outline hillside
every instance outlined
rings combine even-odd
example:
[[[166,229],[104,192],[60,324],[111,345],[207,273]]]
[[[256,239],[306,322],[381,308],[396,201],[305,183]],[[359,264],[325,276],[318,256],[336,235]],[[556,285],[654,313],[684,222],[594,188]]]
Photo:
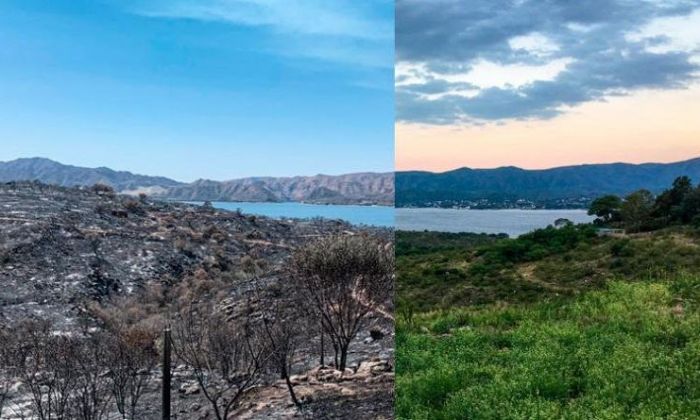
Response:
[[[227,272],[240,265],[240,259],[247,255],[255,255],[261,264],[272,266],[287,254],[289,249],[305,238],[352,229],[350,225],[336,221],[284,222],[266,218],[154,200],[140,201],[126,196],[97,193],[92,190],[51,186],[37,183],[0,184],[0,265],[3,269],[0,273],[0,303],[2,315],[11,319],[27,318],[36,308],[36,301],[48,306],[43,311],[51,313],[54,308],[59,319],[67,318],[75,303],[87,298],[96,299],[138,291],[151,282],[171,278],[174,282],[201,266],[210,270]],[[234,276],[242,274],[232,271],[228,275]]]
[[[696,418],[700,405],[699,377],[700,313],[700,231],[690,227],[676,227],[645,234],[598,236],[590,226],[568,227],[560,229],[544,229],[512,240],[489,235],[397,232],[398,317],[396,330],[397,418],[427,418],[434,419],[477,418],[521,419],[532,418]]]
[[[277,178],[269,177],[254,177],[224,181],[200,180],[190,183],[184,183],[162,177],[145,176],[106,168],[86,168],[66,165],[43,158],[29,158],[0,163],[0,182],[21,181],[34,181],[66,187],[81,186],[90,186],[96,183],[101,183],[111,186],[119,192],[135,195],[142,192],[154,197],[171,200],[194,201],[305,202],[323,204],[369,204],[392,205],[394,198],[394,178],[392,173],[359,173],[333,176],[323,175]]]
[[[61,340],[92,324],[96,335],[117,327],[144,335],[139,343],[151,354],[161,332],[165,314],[177,313],[179,307],[198,303],[227,316],[230,323],[242,319],[259,320],[261,312],[285,299],[284,264],[294,250],[323,236],[372,237],[385,242],[393,239],[390,229],[360,229],[340,221],[284,221],[203,207],[114,194],[102,189],[57,187],[34,182],[0,183],[0,340],[19,336],[18,348],[26,348],[23,343],[30,335],[22,329],[47,325],[46,330],[71,334],[40,334],[41,338]],[[311,329],[298,336],[291,373],[309,416],[319,412],[340,415],[347,412],[374,410],[374,418],[390,418],[392,410],[393,365],[393,327],[383,313],[372,313],[352,344],[348,364],[354,368],[353,374],[344,376],[329,366],[318,368],[318,331]],[[281,418],[298,414],[278,376],[265,374],[250,394],[246,394],[236,418]],[[196,385],[191,366],[177,364],[173,381],[173,410],[186,418],[211,418],[212,413]],[[15,418],[16,409],[31,410],[30,379],[8,380],[7,353],[0,351],[0,418]],[[144,381],[145,393],[138,407],[140,415],[134,418],[159,419],[160,382],[157,353],[152,366],[137,374]],[[101,387],[100,399],[110,394]],[[47,352],[57,347],[48,343]],[[75,358],[63,355],[73,364]]]
[[[579,225],[559,229],[551,228],[543,229],[512,239],[492,235],[409,232],[397,232],[397,259],[398,295],[401,300],[420,310],[427,310],[487,304],[500,301],[513,303],[532,302],[551,297],[571,296],[603,286],[611,279],[641,280],[648,277],[691,272],[700,275],[700,232],[695,228],[677,227],[655,232],[620,236],[598,236],[591,225]],[[432,243],[432,247],[420,248],[411,245],[418,240],[422,243]]]
[[[86,168],[62,164],[48,159],[40,158],[24,158],[6,162],[0,162],[0,182],[21,181],[37,181],[48,184],[66,187],[79,186],[89,186],[99,183],[110,185],[117,191],[121,191],[152,188],[163,189],[180,185],[179,182],[163,177],[157,177],[137,175],[130,172],[118,171],[103,167],[99,168]]]
[[[318,175],[314,176],[281,178],[263,177],[247,178],[220,182],[207,180],[199,180],[192,183],[170,188],[161,195],[171,199],[187,201],[238,201],[307,202],[325,204],[356,204],[360,203],[392,205],[394,197],[394,178],[392,173],[358,173],[336,176]]]
[[[584,207],[590,203],[591,199],[606,194],[624,195],[642,188],[657,192],[665,188],[678,176],[687,175],[694,179],[700,179],[700,158],[681,162],[665,164],[652,163],[635,165],[623,163],[570,166],[539,170],[527,170],[515,167],[505,167],[493,169],[476,169],[464,168],[442,173],[418,172],[396,172],[397,207],[412,206],[455,205],[493,208],[515,206],[516,201],[522,200],[524,205],[549,208]]]

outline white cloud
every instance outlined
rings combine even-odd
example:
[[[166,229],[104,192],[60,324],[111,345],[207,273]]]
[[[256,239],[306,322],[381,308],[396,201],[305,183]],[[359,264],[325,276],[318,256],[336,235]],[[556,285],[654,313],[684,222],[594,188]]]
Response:
[[[549,38],[537,32],[532,33],[527,35],[511,38],[508,42],[511,49],[516,50],[523,50],[537,57],[545,57],[549,56],[553,53],[559,51],[559,46]]]
[[[546,81],[553,80],[573,62],[573,58],[559,58],[542,65],[511,64],[505,65],[481,59],[476,61],[465,73],[442,73],[431,71],[425,63],[418,63],[400,62],[396,64],[395,70],[396,86],[400,87],[425,83],[436,80],[443,81],[453,84],[460,83],[472,85],[477,89],[500,88],[518,88],[539,81]],[[469,89],[467,94],[471,95],[475,90]]]
[[[538,81],[543,81],[554,80],[574,60],[570,58],[562,58],[553,60],[543,65],[510,64],[506,65],[496,63],[480,59],[476,61],[468,72],[460,74],[433,74],[432,76],[437,79],[444,80],[451,83],[468,83],[476,86],[481,89],[496,88],[518,88],[532,83]]]
[[[480,94],[480,90],[474,89],[453,89],[442,92],[433,94],[424,94],[420,95],[421,98],[430,101],[436,101],[442,99],[446,97],[451,96],[466,98],[474,98]]]
[[[395,86],[403,86],[426,83],[428,80],[428,76],[429,72],[425,64],[419,63],[401,62],[397,62],[395,66]]]
[[[696,9],[693,13],[686,16],[679,16],[660,18],[655,19],[643,26],[638,30],[627,34],[626,38],[631,41],[637,42],[646,40],[650,41],[656,38],[661,40],[660,42],[650,43],[647,48],[648,51],[656,53],[665,53],[674,51],[697,52],[700,50],[700,9]]]

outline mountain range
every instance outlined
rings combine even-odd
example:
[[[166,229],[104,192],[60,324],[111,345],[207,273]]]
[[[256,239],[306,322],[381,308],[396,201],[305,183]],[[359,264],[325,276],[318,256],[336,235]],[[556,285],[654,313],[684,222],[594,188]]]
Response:
[[[604,194],[624,195],[644,187],[656,193],[668,187],[677,176],[688,175],[696,182],[700,181],[700,158],[672,163],[654,163],[636,164],[622,163],[577,165],[538,170],[529,170],[511,166],[492,169],[463,168],[441,173],[418,171],[406,171],[394,173],[358,173],[333,176],[325,175],[286,177],[252,177],[225,181],[201,180],[185,183],[162,177],[140,175],[108,168],[88,168],[66,165],[44,158],[24,158],[0,163],[0,182],[35,180],[47,184],[63,186],[87,186],[102,183],[112,186],[116,191],[127,194],[146,193],[155,198],[186,201],[208,201],[301,202],[324,204],[369,204],[392,205],[396,191],[396,207],[427,206],[490,208],[520,207],[557,208],[586,207],[592,199]]]
[[[65,186],[87,186],[99,183],[110,185],[118,192],[128,194],[146,193],[155,198],[189,201],[206,201],[305,202],[323,204],[369,204],[392,205],[394,197],[394,173],[358,173],[335,176],[323,175],[275,178],[271,177],[253,177],[224,181],[198,180],[191,183],[185,183],[162,177],[138,175],[130,172],[118,171],[103,167],[97,168],[88,168],[66,165],[44,158],[23,158],[7,162],[0,162],[0,182],[21,181],[39,181],[46,184]]]
[[[492,208],[507,207],[517,207],[517,201],[529,206],[546,208],[585,207],[591,199],[604,194],[624,195],[639,189],[647,189],[655,193],[669,187],[675,178],[682,175],[690,176],[695,182],[700,181],[700,158],[680,162],[633,164],[623,163],[578,165],[539,170],[528,170],[516,167],[503,167],[492,169],[477,169],[463,168],[441,173],[415,171],[397,172],[395,178],[397,207],[418,206],[471,206]]]

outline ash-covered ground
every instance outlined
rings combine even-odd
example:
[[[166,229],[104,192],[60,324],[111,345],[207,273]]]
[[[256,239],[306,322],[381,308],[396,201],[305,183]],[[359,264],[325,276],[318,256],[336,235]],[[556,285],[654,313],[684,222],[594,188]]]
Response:
[[[182,279],[204,272],[225,276],[230,285],[225,296],[212,303],[230,311],[243,304],[248,286],[245,266],[253,265],[259,276],[259,284],[275,287],[282,263],[296,247],[321,236],[337,234],[350,235],[365,233],[391,238],[392,230],[360,228],[341,221],[320,220],[280,220],[176,203],[116,195],[109,191],[89,188],[67,188],[20,182],[0,185],[0,323],[11,325],[32,317],[50,319],[59,330],[68,331],[77,327],[79,317],[89,303],[108,301],[118,296],[137,295],[156,283],[163,288],[176,287]],[[350,348],[349,369],[345,372],[318,366],[318,337],[311,339],[298,353],[292,382],[306,405],[302,413],[292,405],[283,382],[270,381],[250,391],[233,417],[250,419],[303,418],[393,419],[393,321],[389,302],[386,309],[375,312]],[[175,363],[173,384],[173,418],[185,419],[212,418],[207,403],[196,389],[185,365]],[[143,404],[147,408],[143,418],[159,418],[160,376],[154,369]],[[15,384],[16,392],[21,393],[22,384]],[[119,418],[113,412],[105,418]]]

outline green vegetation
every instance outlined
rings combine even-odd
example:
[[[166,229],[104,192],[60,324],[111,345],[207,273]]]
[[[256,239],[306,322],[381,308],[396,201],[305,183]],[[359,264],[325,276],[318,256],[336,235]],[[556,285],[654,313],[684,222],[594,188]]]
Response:
[[[396,255],[414,255],[429,252],[444,252],[457,251],[478,245],[487,244],[499,239],[504,239],[509,237],[505,234],[494,235],[490,234],[460,233],[432,232],[427,231],[421,232],[398,231],[396,234]]]
[[[644,189],[631,193],[623,199],[613,195],[608,195],[598,198],[592,202],[588,214],[597,216],[595,223],[599,225],[625,229],[629,233],[658,230],[671,226],[692,224],[700,227],[700,185],[694,187],[690,178],[686,176],[676,178],[671,187],[655,197],[650,191]]]
[[[622,205],[622,199],[615,195],[605,195],[594,200],[591,204],[589,208],[588,214],[598,216],[596,221],[600,224],[607,224],[613,222],[618,222],[620,219],[620,208]]]
[[[396,268],[398,279],[399,310],[405,310],[412,311],[417,309],[424,310],[429,309],[443,299],[446,305],[457,304],[460,297],[455,291],[466,279],[466,266],[463,262],[471,259],[477,247],[487,244],[492,244],[506,237],[502,236],[465,233],[464,234],[425,232],[406,232],[398,231],[396,235]]]
[[[590,224],[543,229],[512,239],[493,236],[460,234],[464,246],[452,245],[457,240],[446,234],[397,232],[397,286],[400,310],[423,311],[498,302],[520,303],[571,296],[603,286],[611,278],[633,281],[645,280],[658,276],[685,272],[700,273],[700,229],[680,226],[651,233],[616,236],[598,236]],[[420,238],[422,243],[429,244],[424,252],[419,252],[414,245],[406,246]],[[444,246],[438,245],[442,237],[447,238]]]
[[[639,283],[612,282],[603,290],[592,292],[562,304],[544,302],[531,305],[491,305],[481,308],[461,309],[417,315],[409,322],[402,318],[397,325],[397,391],[396,413],[398,419],[621,419],[696,418],[700,412],[700,318],[697,298],[700,276],[685,276],[662,281]]]
[[[397,419],[553,419],[697,418],[700,411],[700,228],[679,224],[647,233],[600,235],[592,225],[548,227],[514,239],[483,235],[397,232]],[[647,196],[640,194],[639,201],[648,203]]]

